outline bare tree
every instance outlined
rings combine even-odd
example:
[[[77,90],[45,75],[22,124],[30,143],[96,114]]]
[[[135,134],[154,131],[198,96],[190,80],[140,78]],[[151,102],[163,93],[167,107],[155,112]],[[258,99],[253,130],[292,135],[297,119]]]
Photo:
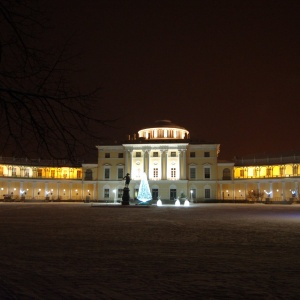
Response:
[[[73,88],[68,79],[70,68],[70,63],[65,44],[60,51],[49,51],[49,47],[44,47],[40,37],[47,28],[47,20],[44,12],[38,8],[38,1],[18,0],[20,1],[1,0],[0,5],[0,135],[1,139],[0,146],[0,156],[9,153],[13,155],[29,156],[33,154],[58,159],[69,159],[74,160],[78,155],[82,155],[87,149],[86,147],[91,145],[87,140],[99,138],[98,134],[95,134],[93,129],[102,126],[109,126],[112,121],[99,118],[95,109],[95,104],[99,101],[97,89],[90,92],[83,93]]]

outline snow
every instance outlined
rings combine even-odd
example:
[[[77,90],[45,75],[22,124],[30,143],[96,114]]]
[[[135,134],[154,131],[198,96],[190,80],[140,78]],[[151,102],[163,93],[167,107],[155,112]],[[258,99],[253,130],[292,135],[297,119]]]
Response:
[[[295,299],[300,295],[299,274],[300,262],[299,258],[300,242],[300,205],[231,204],[190,204],[190,206],[147,206],[136,209],[131,206],[93,206],[87,203],[74,204],[52,203],[33,204],[29,203],[0,203],[0,236],[1,240],[0,255],[0,299]]]

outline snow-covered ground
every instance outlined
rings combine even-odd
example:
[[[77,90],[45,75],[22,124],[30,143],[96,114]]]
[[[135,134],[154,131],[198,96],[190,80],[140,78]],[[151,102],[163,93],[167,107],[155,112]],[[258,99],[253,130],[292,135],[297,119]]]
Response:
[[[232,204],[199,204],[188,207],[127,207],[93,206],[89,204],[72,204],[50,203],[33,204],[27,203],[0,203],[0,299],[299,299],[300,295],[299,271],[300,267],[300,205]]]

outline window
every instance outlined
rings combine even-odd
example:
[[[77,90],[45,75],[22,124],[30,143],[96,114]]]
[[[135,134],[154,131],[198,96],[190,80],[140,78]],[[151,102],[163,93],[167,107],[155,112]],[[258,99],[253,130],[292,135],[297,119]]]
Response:
[[[93,179],[92,176],[93,178],[92,174],[92,170],[91,169],[87,169],[85,172],[85,180],[92,180]]]
[[[171,168],[171,178],[176,178],[176,168]]]
[[[267,167],[266,172],[266,176],[269,177],[271,176],[271,167]]]
[[[280,176],[284,176],[284,168],[282,165],[280,168]]]
[[[171,157],[176,157],[176,152],[171,152]]]
[[[12,169],[12,176],[16,176],[16,168],[14,166]]]
[[[134,192],[134,199],[137,199],[138,194],[139,190],[140,189],[135,189]]]
[[[205,188],[207,189],[203,190],[205,191],[205,197],[206,199],[210,198],[210,189]]]
[[[42,177],[42,170],[40,167],[37,171],[38,177]]]
[[[51,170],[51,178],[54,178],[55,176],[55,170]]]
[[[190,157],[195,157],[195,152],[190,152]]]
[[[209,179],[210,177],[210,168],[209,167],[205,167],[204,170],[204,177],[205,179]]]
[[[229,168],[225,168],[223,171],[223,180],[231,180],[231,173]]]
[[[77,170],[77,179],[80,179],[82,176],[82,171],[81,170]]]
[[[293,174],[295,177],[298,173],[298,167],[299,166],[295,165],[293,167]]]
[[[104,173],[104,177],[105,179],[109,179],[110,177],[110,169],[109,168],[105,168]]]
[[[170,198],[171,200],[175,200],[177,196],[176,193],[177,195],[176,190],[177,189],[170,189]]]
[[[118,153],[118,158],[123,158],[123,153]]]
[[[110,153],[105,153],[105,158],[110,158]]]
[[[158,189],[152,189],[152,198],[153,200],[157,200],[158,198]]]
[[[158,157],[158,152],[153,152],[153,157]]]
[[[191,189],[190,192],[191,200],[192,200],[196,199],[197,195],[196,194],[196,189]]]
[[[118,197],[117,195],[118,198],[122,198],[123,194],[123,189],[118,189]]]
[[[196,168],[194,167],[190,167],[190,179],[196,179]]]
[[[109,193],[110,193],[109,189],[104,189],[104,198],[109,198]]]
[[[154,168],[153,171],[153,176],[154,178],[158,178],[158,168]]]
[[[24,175],[25,177],[29,177],[29,169],[27,168],[26,167]]]
[[[240,169],[240,177],[243,178],[244,178],[244,169]]]
[[[204,152],[204,157],[210,157],[210,152]]]
[[[123,179],[124,175],[124,173],[123,168],[118,168],[118,179]]]
[[[136,157],[141,157],[141,152],[136,152]]]

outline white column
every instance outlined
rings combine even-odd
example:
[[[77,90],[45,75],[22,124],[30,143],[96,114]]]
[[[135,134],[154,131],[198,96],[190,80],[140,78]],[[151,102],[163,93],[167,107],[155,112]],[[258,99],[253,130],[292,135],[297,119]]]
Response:
[[[148,175],[147,173],[149,179],[150,177],[149,178],[150,174],[150,155],[151,151],[149,151],[151,150],[147,151],[148,159]]]
[[[131,174],[131,177],[133,175],[130,173],[132,173],[132,155],[133,155],[132,151],[128,152],[130,153],[130,170],[131,171],[127,172]]]
[[[164,163],[165,169],[164,167],[165,171],[165,176],[164,176],[165,178],[163,179],[168,179],[167,175],[168,177],[168,150],[165,150],[165,159]]]
[[[187,177],[186,174],[186,150],[183,150],[182,153],[183,157],[182,162],[183,160],[182,164],[183,162],[183,178],[185,181]]]
[[[126,150],[125,155],[125,171],[124,169],[125,173],[124,176],[127,172],[128,174],[128,152],[130,151]]]
[[[93,198],[92,198],[94,201],[97,195],[97,199],[98,197],[98,193],[95,193],[96,189],[96,183],[94,183],[93,191],[92,194]]]
[[[161,152],[161,180],[165,179],[164,178],[164,150],[159,151]]]

